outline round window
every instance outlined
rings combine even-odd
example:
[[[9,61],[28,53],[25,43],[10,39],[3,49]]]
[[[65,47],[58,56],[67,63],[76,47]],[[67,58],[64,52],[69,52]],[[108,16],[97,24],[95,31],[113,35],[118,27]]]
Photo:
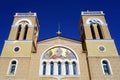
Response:
[[[99,46],[98,49],[100,52],[105,52],[106,50],[107,49],[103,46]]]
[[[18,47],[16,47],[12,50],[15,52],[19,52],[20,51],[20,47],[16,46]]]

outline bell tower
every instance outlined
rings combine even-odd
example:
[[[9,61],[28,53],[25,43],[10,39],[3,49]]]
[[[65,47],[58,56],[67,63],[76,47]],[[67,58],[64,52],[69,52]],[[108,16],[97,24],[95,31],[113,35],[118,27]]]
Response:
[[[116,56],[118,55],[115,45],[114,40],[112,39],[109,31],[108,28],[104,15],[106,15],[102,12],[104,11],[84,11],[82,12],[81,13],[81,20],[79,28],[81,33],[81,40],[83,47],[83,51],[87,51],[88,56]]]
[[[32,13],[30,12],[28,13],[16,13],[14,17],[13,23],[11,27],[11,30],[9,35],[8,40],[6,40],[3,48],[2,55],[3,56],[30,56],[32,52],[33,53],[37,52],[36,51],[36,48],[38,36],[39,30],[39,25],[36,13]]]

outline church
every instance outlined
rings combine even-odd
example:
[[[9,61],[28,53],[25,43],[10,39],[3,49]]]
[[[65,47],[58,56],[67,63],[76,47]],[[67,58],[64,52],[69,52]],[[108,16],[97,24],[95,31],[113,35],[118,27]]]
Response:
[[[64,37],[61,36],[61,32],[59,31],[58,30],[57,35],[58,36],[47,39],[39,41],[38,36],[40,28],[39,22],[36,13],[29,12],[27,13],[15,13],[14,18],[9,35],[8,40],[5,40],[4,45],[0,58],[0,80],[120,80],[120,57],[116,48],[114,41],[111,37],[105,17],[103,11],[83,11],[82,10],[79,24],[80,38],[81,36],[80,41]]]

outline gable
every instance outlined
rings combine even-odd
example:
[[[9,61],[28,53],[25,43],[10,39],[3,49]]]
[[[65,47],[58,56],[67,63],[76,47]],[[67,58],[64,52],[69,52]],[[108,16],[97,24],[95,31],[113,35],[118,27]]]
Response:
[[[40,44],[64,44],[62,45],[66,44],[71,45],[69,44],[76,45],[81,45],[81,42],[76,40],[66,38],[62,37],[54,37],[56,38],[52,38],[44,40],[38,42],[38,46]]]

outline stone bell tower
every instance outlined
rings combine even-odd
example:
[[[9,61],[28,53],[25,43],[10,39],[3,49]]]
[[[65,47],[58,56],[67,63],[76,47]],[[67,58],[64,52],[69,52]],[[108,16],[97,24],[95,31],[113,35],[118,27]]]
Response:
[[[106,21],[104,17],[104,13],[101,11],[85,11],[87,12],[83,11],[85,12],[81,12],[81,22],[80,22],[81,24],[79,30],[80,28],[81,34],[81,39],[83,46],[83,51],[87,51],[88,52],[88,56],[116,56],[118,55],[115,45],[114,40],[112,39],[109,31],[108,28]]]
[[[118,79],[119,77],[119,72],[116,71],[119,71],[119,68],[114,65],[118,65],[117,61],[119,61],[118,58],[119,58],[118,54],[114,41],[111,37],[110,33],[108,29],[108,26],[105,19],[103,11],[82,11],[81,14],[81,23],[80,21],[81,25],[80,24],[79,28],[81,32],[81,40],[84,54],[85,52],[87,56],[86,58],[90,77],[90,80],[101,80],[99,79],[106,80],[120,80]],[[116,76],[117,74],[117,78]]]
[[[31,12],[27,13],[16,13],[14,17],[13,23],[11,27],[11,29],[8,40],[5,41],[4,47],[2,52],[2,56],[23,56],[21,57],[26,56],[30,56],[32,52],[33,53],[36,52],[36,46],[38,37],[39,29],[39,25],[36,13],[32,13]]]

